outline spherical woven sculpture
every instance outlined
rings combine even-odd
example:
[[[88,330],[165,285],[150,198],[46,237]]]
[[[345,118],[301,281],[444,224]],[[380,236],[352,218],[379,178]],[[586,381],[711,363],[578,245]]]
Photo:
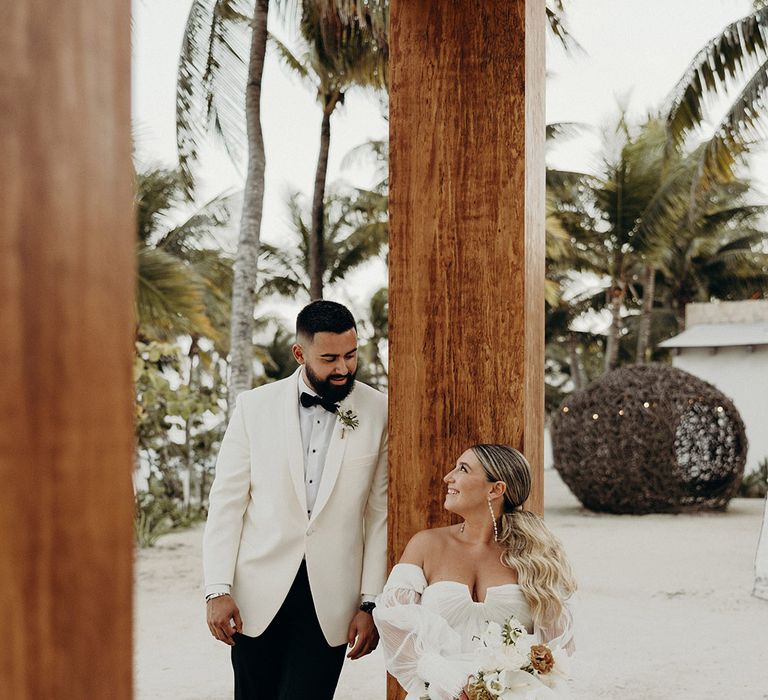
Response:
[[[743,475],[747,446],[744,424],[733,403],[712,385],[684,371],[663,364],[647,364],[622,368],[608,373],[587,388],[568,397],[559,408],[552,420],[552,438],[555,467],[571,490],[584,506],[594,511],[625,514],[668,513],[696,510],[722,510],[735,493]]]

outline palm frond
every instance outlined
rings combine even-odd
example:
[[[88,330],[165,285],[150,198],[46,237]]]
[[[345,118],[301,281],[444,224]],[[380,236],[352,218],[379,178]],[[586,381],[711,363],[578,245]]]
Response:
[[[768,214],[768,205],[741,205],[743,206],[730,207],[719,209],[706,213],[703,218],[703,225],[710,226],[718,226],[724,223],[743,224],[761,216]]]
[[[320,94],[342,93],[353,86],[378,89],[386,88],[388,81],[388,44],[379,42],[372,28],[357,12],[351,14],[345,0],[326,1],[304,0],[302,4],[302,15],[300,23],[300,32],[306,47],[309,65],[317,78]]]
[[[170,225],[172,220],[172,211],[182,203],[184,197],[182,180],[178,171],[165,168],[155,168],[135,174],[135,208],[138,240],[145,242],[157,231]]]
[[[306,88],[316,91],[318,86],[311,74],[311,70],[308,64],[309,58],[307,54],[301,59],[294,55],[288,47],[277,37],[273,33],[268,33],[268,44],[277,54],[279,60],[290,73],[298,78]]]
[[[694,58],[685,73],[672,91],[667,101],[669,105],[667,121],[667,131],[670,148],[680,148],[687,133],[699,125],[703,121],[706,96],[711,93],[726,90],[729,86],[729,82],[746,77],[763,65],[768,57],[768,9],[763,7],[727,26],[722,33],[708,42]]]
[[[188,17],[183,38],[177,75],[176,108],[177,147],[182,175],[189,188],[192,180],[192,169],[197,160],[204,139],[211,134],[220,138],[227,152],[235,162],[245,146],[244,115],[244,99],[250,38],[249,24],[251,8],[247,0],[193,0]]]
[[[380,254],[386,243],[387,224],[371,224],[358,228],[355,232],[345,239],[342,245],[338,247],[335,258],[329,268],[327,274],[327,282],[331,284],[341,280],[353,269],[370,259]]]
[[[755,142],[765,141],[768,132],[766,128],[768,121],[768,106],[765,100],[765,94],[768,87],[768,61],[766,61],[757,70],[741,91],[717,127],[713,136],[708,143],[700,167],[698,189],[704,188],[713,181],[726,182],[736,177],[735,168],[741,161],[743,156]]]
[[[296,298],[303,295],[309,296],[309,288],[299,280],[291,276],[271,275],[265,279],[259,289],[259,294],[263,296],[274,294],[290,298]]]
[[[583,52],[584,50],[576,40],[567,28],[565,18],[565,4],[563,0],[549,0],[546,5],[546,17],[549,29],[553,37],[560,42],[565,50],[574,52],[577,51]]]
[[[363,2],[356,0],[314,0],[313,4],[317,7],[320,17],[326,21],[331,20],[331,26],[336,26],[336,17],[339,21],[339,27],[335,30],[340,32],[346,27],[356,25],[367,28],[380,50],[384,51],[388,49],[389,11],[389,0],[367,0]],[[326,32],[330,32],[330,27],[326,27]]]
[[[209,236],[213,230],[228,223],[230,216],[230,210],[232,195],[226,193],[216,196],[204,204],[181,223],[170,229],[156,242],[155,246],[173,254],[183,256],[197,249],[205,237]]]
[[[585,131],[590,130],[591,127],[587,124],[580,122],[556,122],[545,125],[545,137],[547,142],[551,142],[555,140],[566,138],[572,138],[579,135]]]
[[[388,140],[380,139],[381,140],[372,139],[351,149],[346,153],[341,162],[341,167],[345,169],[363,160],[373,159],[377,163],[382,162],[387,163],[389,156],[389,144]]]
[[[146,334],[159,339],[166,339],[184,334],[194,334],[214,338],[218,335],[206,317],[203,298],[204,292],[203,284],[196,273],[177,258],[163,251],[150,248],[139,248],[138,255],[137,314],[140,326]]]
[[[195,211],[179,224],[179,216],[189,205],[183,194],[183,180],[180,171],[156,168],[136,175],[136,202],[138,279],[136,305],[142,333],[150,337],[169,339],[186,334],[204,336],[213,341],[218,349],[224,348],[228,334],[233,262],[215,247],[204,247],[205,238],[213,239],[213,231],[228,219],[228,195],[216,197]]]

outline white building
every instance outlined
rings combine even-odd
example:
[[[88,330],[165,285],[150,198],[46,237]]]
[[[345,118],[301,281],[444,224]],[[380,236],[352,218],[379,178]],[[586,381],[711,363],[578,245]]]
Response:
[[[746,472],[755,470],[761,460],[768,458],[768,299],[750,301],[689,304],[686,308],[686,330],[659,345],[674,349],[673,365],[709,382],[715,386],[733,401],[744,422],[749,443],[746,466]],[[764,515],[764,520],[755,561],[755,584],[753,592],[756,596],[768,599],[768,507]]]
[[[673,365],[711,383],[733,401],[744,422],[749,445],[746,464],[746,473],[754,471],[762,460],[768,458],[768,299],[732,302],[696,303],[686,306],[686,330],[659,345],[674,350]]]

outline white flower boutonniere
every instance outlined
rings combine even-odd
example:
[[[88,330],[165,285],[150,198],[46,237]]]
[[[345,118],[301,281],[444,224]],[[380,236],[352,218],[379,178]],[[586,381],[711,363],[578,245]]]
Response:
[[[359,423],[357,415],[350,409],[345,409],[339,408],[337,411],[337,418],[343,425],[341,436],[343,440],[347,429],[354,431],[358,427]]]

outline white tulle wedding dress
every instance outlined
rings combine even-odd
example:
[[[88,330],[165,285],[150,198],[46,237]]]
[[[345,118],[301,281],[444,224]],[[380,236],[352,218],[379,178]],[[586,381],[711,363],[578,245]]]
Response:
[[[411,564],[398,564],[393,568],[382,594],[377,598],[374,616],[380,635],[388,670],[408,693],[407,700],[418,700],[427,696],[432,700],[451,700],[459,696],[470,675],[477,671],[478,648],[482,645],[489,621],[502,624],[511,616],[515,617],[542,642],[553,650],[573,650],[572,617],[569,608],[564,608],[562,619],[551,629],[541,629],[534,625],[529,607],[521,589],[517,584],[506,584],[487,588],[485,601],[475,602],[467,585],[454,581],[439,581],[428,584],[421,567]],[[563,682],[553,689],[544,687],[508,696],[516,698],[569,698],[567,683]]]

